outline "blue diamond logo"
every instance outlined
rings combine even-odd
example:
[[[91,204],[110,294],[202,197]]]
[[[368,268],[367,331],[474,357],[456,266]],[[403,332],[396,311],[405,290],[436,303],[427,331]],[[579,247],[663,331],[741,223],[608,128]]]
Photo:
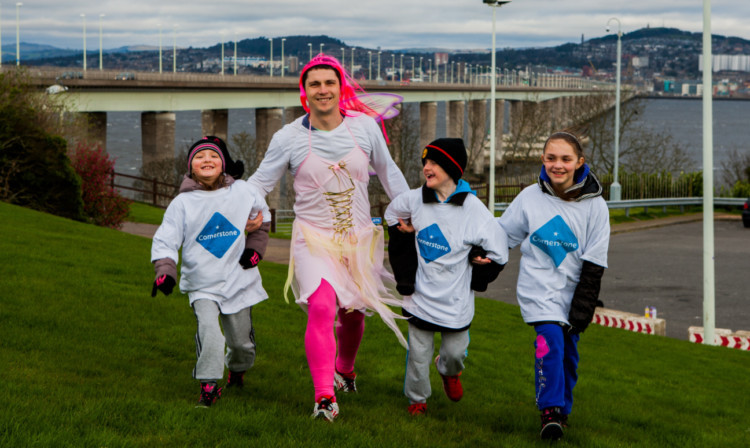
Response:
[[[578,249],[579,245],[578,241],[575,235],[560,215],[557,215],[531,235],[531,243],[539,248],[551,258],[557,268],[563,262],[567,254]]]
[[[211,218],[195,240],[212,254],[218,258],[222,258],[224,255],[241,234],[241,232],[227,220],[224,216],[217,212]]]
[[[417,240],[420,254],[427,263],[434,261],[451,251],[450,246],[437,224],[433,224],[421,230],[417,235]]]

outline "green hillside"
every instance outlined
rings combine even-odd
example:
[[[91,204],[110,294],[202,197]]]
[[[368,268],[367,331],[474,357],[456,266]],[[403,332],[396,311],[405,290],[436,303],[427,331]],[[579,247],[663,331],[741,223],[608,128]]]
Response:
[[[547,446],[538,439],[538,417],[533,400],[533,330],[523,324],[517,307],[479,298],[464,379],[465,397],[457,404],[444,397],[438,375],[432,369],[432,393],[426,417],[413,419],[406,413],[407,401],[402,392],[405,351],[377,317],[369,317],[357,366],[359,394],[338,396],[342,416],[334,425],[310,419],[314,396],[303,348],[305,314],[296,304],[285,304],[280,295],[287,266],[261,263],[261,273],[271,298],[254,309],[258,354],[256,365],[246,376],[245,390],[227,392],[211,409],[194,409],[199,387],[193,378],[195,321],[185,295],[149,297],[153,272],[149,262],[150,240],[0,203],[1,242],[0,359],[1,372],[0,447],[240,446],[287,447],[298,446],[355,447]],[[718,447],[747,447],[750,431],[744,417],[750,403],[747,383],[750,372],[750,353],[593,326],[582,337],[580,377],[571,424],[559,446]]]

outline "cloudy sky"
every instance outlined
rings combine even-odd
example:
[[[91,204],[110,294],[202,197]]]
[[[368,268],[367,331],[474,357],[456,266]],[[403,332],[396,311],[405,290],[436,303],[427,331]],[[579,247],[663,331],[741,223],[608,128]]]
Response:
[[[388,49],[440,47],[454,49],[490,48],[491,44],[492,9],[479,0],[320,0],[316,1],[286,0],[213,0],[206,1],[176,0],[24,0],[20,8],[10,1],[0,4],[0,22],[3,46],[15,44],[16,12],[18,8],[21,41],[74,49],[82,49],[84,14],[87,28],[87,49],[98,49],[100,13],[104,49],[130,45],[158,45],[160,24],[163,31],[163,45],[171,46],[175,37],[178,47],[213,45],[223,40],[298,35],[326,35],[343,40],[347,45]],[[597,37],[604,35],[608,18],[619,18],[624,33],[647,27],[671,27],[694,32],[703,31],[703,0],[515,0],[497,10],[497,48],[545,47]],[[712,0],[712,33],[750,39],[750,0]]]

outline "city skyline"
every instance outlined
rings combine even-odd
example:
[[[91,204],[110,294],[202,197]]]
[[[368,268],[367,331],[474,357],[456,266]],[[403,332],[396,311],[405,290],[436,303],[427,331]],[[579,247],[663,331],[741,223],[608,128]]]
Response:
[[[437,0],[427,3],[414,0],[385,0],[355,3],[345,0],[329,0],[315,4],[294,0],[256,1],[222,0],[210,5],[163,0],[158,6],[139,0],[126,2],[83,0],[72,6],[56,0],[29,0],[16,7],[16,3],[0,4],[0,19],[3,46],[15,43],[17,23],[21,42],[49,45],[59,48],[82,49],[84,20],[86,28],[86,46],[89,51],[99,48],[100,23],[102,46],[106,49],[140,45],[158,47],[160,38],[162,46],[207,47],[222,42],[261,37],[271,38],[298,35],[326,35],[340,40],[350,46],[385,49],[428,48],[467,50],[487,49],[491,46],[492,9],[478,0],[465,1]],[[602,2],[595,0],[564,2],[557,0],[515,0],[496,10],[497,48],[548,47],[606,35],[607,21],[613,17],[619,19],[623,34],[645,27],[669,27],[694,32],[702,32],[703,14],[702,1],[687,6],[681,0],[638,0]],[[727,1],[715,0],[712,4],[712,33],[750,39],[750,32],[742,20],[750,15],[750,2],[729,5]],[[617,32],[616,25],[609,33]]]

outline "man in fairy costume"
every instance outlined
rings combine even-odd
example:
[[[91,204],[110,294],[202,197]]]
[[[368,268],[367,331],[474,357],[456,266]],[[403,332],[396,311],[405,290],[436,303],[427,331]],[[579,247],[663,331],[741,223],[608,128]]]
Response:
[[[396,334],[404,347],[406,342],[394,321],[398,316],[385,305],[401,306],[400,300],[386,290],[383,280],[394,280],[383,266],[383,229],[372,224],[367,189],[369,178],[368,165],[373,167],[390,199],[409,190],[406,180],[390,156],[382,132],[373,116],[377,113],[361,99],[367,97],[334,57],[319,54],[303,68],[300,80],[301,102],[307,114],[284,127],[274,135],[264,159],[249,182],[268,194],[287,169],[294,176],[295,218],[291,243],[290,270],[285,292],[291,283],[297,303],[307,310],[308,318],[305,336],[305,349],[315,391],[314,417],[333,422],[339,412],[334,389],[356,393],[354,363],[364,330],[365,310],[375,311]]]

